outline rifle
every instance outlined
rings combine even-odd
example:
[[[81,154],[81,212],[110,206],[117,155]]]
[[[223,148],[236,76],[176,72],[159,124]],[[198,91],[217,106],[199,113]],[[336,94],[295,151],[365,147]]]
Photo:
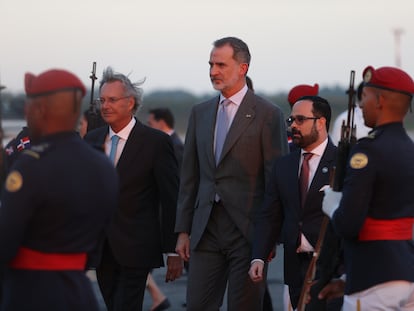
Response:
[[[100,118],[96,102],[94,99],[94,88],[95,80],[97,80],[96,73],[96,62],[93,62],[93,66],[91,74],[89,78],[90,78],[92,82],[91,87],[90,104],[89,109],[87,113],[87,119],[88,123],[87,128],[87,132],[96,128],[100,126]]]
[[[315,292],[319,292],[331,279],[334,273],[338,263],[337,257],[340,250],[340,241],[336,236],[330,223],[329,217],[325,215],[322,221],[321,227],[313,256],[306,273],[299,300],[297,310],[304,311],[306,307],[306,297],[310,291],[315,278],[316,270],[319,257],[330,260],[323,264],[327,265],[320,268],[320,277],[315,286]],[[344,119],[341,129],[341,138],[338,144],[336,164],[331,176],[331,185],[334,191],[342,191],[345,176],[348,157],[352,146],[356,143],[356,127],[354,123],[355,95],[354,85],[355,75],[355,71],[352,70],[350,76],[350,83],[349,88],[346,93],[348,94],[348,110],[346,123]],[[324,254],[321,256],[321,251]]]
[[[351,70],[349,90],[347,91],[348,97],[348,110],[346,123],[343,121],[341,128],[341,137],[339,143],[338,141],[337,158],[336,165],[334,170],[334,174],[333,183],[332,187],[334,191],[342,191],[344,179],[345,179],[346,167],[349,154],[351,148],[356,142],[356,127],[354,124],[355,96],[354,84],[355,76],[355,71]]]

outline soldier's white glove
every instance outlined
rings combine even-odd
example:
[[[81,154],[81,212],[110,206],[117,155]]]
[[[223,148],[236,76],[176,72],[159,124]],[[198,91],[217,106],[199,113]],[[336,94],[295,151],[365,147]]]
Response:
[[[322,204],[322,209],[325,214],[329,217],[331,218],[338,207],[342,197],[342,192],[339,192],[333,191],[331,187],[329,187],[324,190],[324,194],[325,193]]]

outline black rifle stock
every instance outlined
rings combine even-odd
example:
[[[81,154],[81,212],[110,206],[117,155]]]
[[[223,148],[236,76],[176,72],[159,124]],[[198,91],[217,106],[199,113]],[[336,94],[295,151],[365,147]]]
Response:
[[[355,96],[354,84],[355,78],[355,71],[351,71],[349,88],[347,92],[348,96],[348,107],[347,120],[342,122],[341,133],[341,137],[338,143],[337,157],[336,164],[334,172],[333,183],[332,187],[334,191],[341,191],[345,177],[347,161],[351,147],[356,143],[356,128],[354,124]]]
[[[99,127],[99,118],[97,105],[95,100],[94,99],[94,88],[95,80],[97,79],[96,74],[96,62],[93,62],[93,66],[92,71],[90,76],[91,82],[91,86],[90,103],[88,113],[88,123],[87,130],[88,132],[98,127]]]
[[[322,222],[313,257],[309,265],[304,281],[297,309],[299,311],[305,311],[306,305],[306,299],[311,290],[312,285],[314,282],[317,265],[320,271],[320,276],[312,291],[318,293],[332,278],[338,264],[338,260],[340,249],[340,241],[334,232],[328,216],[324,216]],[[351,148],[356,142],[356,128],[354,124],[355,94],[354,86],[355,76],[355,71],[352,70],[350,74],[350,84],[347,92],[348,96],[348,101],[347,120],[343,122],[341,129],[341,137],[338,144],[336,164],[332,173],[331,180],[331,186],[334,191],[342,191],[342,189],[345,177],[348,158]],[[310,310],[318,310],[318,302],[313,309],[310,305]],[[321,258],[322,263],[317,261]],[[316,302],[311,301],[311,305]]]

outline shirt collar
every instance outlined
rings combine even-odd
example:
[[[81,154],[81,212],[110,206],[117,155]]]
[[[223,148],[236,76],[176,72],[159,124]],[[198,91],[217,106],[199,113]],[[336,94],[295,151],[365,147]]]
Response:
[[[245,84],[243,88],[239,91],[227,99],[233,101],[231,102],[238,106],[240,105],[248,90],[248,88],[246,84]],[[219,101],[220,103],[225,99],[226,99],[221,93]]]
[[[111,139],[113,135],[116,135],[120,137],[122,139],[126,141],[129,135],[136,123],[136,119],[133,117],[129,123],[120,131],[117,133],[114,132],[110,126],[109,129],[109,139]]]
[[[328,143],[328,139],[327,137],[324,141],[312,150],[310,151],[308,151],[314,155],[321,156],[322,156],[325,150]],[[301,149],[301,155],[305,154],[303,153],[308,153],[308,152]]]

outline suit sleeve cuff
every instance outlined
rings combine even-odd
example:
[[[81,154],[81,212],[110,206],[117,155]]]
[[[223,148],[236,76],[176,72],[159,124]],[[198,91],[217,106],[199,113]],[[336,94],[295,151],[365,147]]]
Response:
[[[251,261],[251,265],[252,264],[256,262],[259,262],[263,264],[265,263],[264,260],[260,259],[254,259]]]

